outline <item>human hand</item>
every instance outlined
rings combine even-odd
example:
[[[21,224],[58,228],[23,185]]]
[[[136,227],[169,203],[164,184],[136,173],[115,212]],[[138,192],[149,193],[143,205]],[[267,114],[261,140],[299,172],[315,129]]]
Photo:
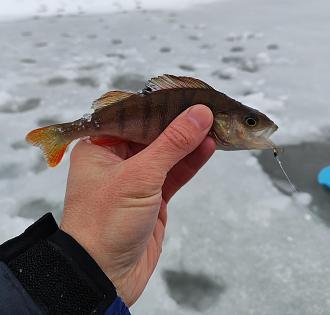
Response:
[[[211,156],[215,149],[215,142],[207,135],[213,121],[212,113],[206,106],[195,105],[178,116],[154,142],[147,147],[131,143],[122,144],[111,148],[103,147],[81,141],[76,145],[71,154],[71,160],[61,229],[72,236],[85,248],[116,287],[118,294],[129,307],[136,301],[143,291],[157,263],[161,252],[167,218],[167,205],[172,196],[187,182],[188,182]]]

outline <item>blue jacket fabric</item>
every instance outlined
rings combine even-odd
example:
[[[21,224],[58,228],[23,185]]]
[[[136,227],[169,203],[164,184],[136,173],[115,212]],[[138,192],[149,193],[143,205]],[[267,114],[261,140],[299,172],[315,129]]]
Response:
[[[106,310],[105,315],[130,315],[130,313],[128,309],[120,297],[117,297],[116,299],[108,309]]]

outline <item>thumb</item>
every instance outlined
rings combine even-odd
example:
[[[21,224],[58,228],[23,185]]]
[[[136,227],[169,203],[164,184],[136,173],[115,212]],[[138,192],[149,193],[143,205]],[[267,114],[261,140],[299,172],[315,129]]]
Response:
[[[213,123],[213,116],[211,111],[207,106],[201,105],[194,105],[179,115],[163,132],[156,140],[145,149],[135,156],[135,158],[139,159],[138,164],[141,165],[145,165],[144,170],[148,170],[155,174],[161,173],[165,175],[169,170],[183,158],[197,148],[207,135]]]

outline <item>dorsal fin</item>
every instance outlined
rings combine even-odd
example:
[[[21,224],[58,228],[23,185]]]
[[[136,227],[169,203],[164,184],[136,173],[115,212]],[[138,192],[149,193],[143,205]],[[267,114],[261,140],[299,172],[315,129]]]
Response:
[[[121,91],[111,91],[104,94],[99,98],[93,102],[92,106],[92,110],[93,109],[96,111],[106,106],[110,106],[131,96],[135,94],[134,93]]]
[[[177,76],[166,74],[151,79],[147,82],[146,86],[142,92],[145,94],[160,90],[176,88],[196,88],[213,89],[213,87],[202,81],[191,77]]]

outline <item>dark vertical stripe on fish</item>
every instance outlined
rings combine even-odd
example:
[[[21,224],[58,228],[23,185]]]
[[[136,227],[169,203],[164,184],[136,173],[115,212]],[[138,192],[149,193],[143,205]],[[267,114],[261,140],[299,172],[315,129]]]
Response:
[[[152,109],[150,96],[145,96],[145,104],[143,108],[143,127],[142,125],[143,132],[143,136],[142,134],[143,139],[146,139],[148,135],[151,125]]]
[[[178,113],[182,113],[187,107],[188,104],[187,99],[187,94],[185,90],[183,89],[179,92],[181,92],[181,98],[179,98],[178,111]]]
[[[159,120],[160,126],[159,124],[159,129],[161,132],[166,128],[167,124],[167,118],[168,108],[170,104],[168,104],[169,98],[169,93],[164,93],[164,98],[163,100],[159,106],[160,109],[159,114]]]
[[[198,94],[199,90],[200,89],[192,89],[190,92],[190,99],[189,101],[190,105],[194,105],[199,103],[198,99],[199,93]]]
[[[217,96],[217,93],[212,91],[213,92],[208,93],[208,101],[209,103],[204,105],[209,105],[209,107],[212,111],[214,114],[214,109],[216,108],[215,104]]]
[[[118,120],[118,128],[121,135],[122,135],[125,127],[126,122],[125,117],[126,119],[126,110],[124,106],[121,106],[119,110],[118,112],[117,110]]]

